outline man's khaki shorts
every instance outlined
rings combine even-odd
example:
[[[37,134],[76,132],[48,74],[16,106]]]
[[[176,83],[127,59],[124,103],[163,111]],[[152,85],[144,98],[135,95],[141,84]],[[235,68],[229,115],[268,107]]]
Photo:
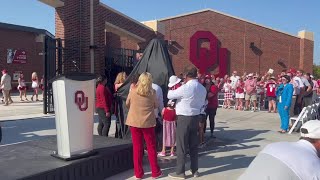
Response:
[[[257,99],[257,95],[256,94],[252,94],[250,95],[246,94],[245,97],[246,102],[247,101],[251,100],[252,101],[256,101]]]

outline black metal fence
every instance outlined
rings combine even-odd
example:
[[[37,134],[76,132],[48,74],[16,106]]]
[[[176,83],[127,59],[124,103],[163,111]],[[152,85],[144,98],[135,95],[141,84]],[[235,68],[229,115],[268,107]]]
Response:
[[[71,42],[67,42],[62,39],[55,39],[47,36],[45,39],[44,56],[44,90],[43,113],[45,114],[50,113],[54,113],[53,93],[52,88],[52,82],[50,81],[58,75],[74,71],[80,71],[79,60],[78,53],[79,55],[79,50],[75,49],[71,49],[65,48],[65,44]]]
[[[112,90],[113,92],[113,84],[115,80],[118,73],[121,72],[126,72],[127,75],[129,75],[133,69],[135,65],[135,62],[136,50],[127,49],[119,48],[107,48],[106,50],[105,63],[106,67],[105,69],[105,73],[108,78],[108,85]]]

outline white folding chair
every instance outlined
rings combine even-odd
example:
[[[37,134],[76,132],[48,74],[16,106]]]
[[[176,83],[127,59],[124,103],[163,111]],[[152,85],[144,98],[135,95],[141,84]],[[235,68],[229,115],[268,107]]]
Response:
[[[219,107],[223,107],[224,105],[224,93],[220,92],[218,94],[218,101]]]
[[[298,116],[299,117],[292,117],[288,120],[291,122],[293,122],[294,120],[294,122],[291,128],[288,133],[289,134],[291,134],[298,124],[300,121],[303,125],[303,119],[304,121],[307,117],[308,111],[310,111],[311,108],[305,107],[304,107]]]
[[[314,119],[319,119],[319,111],[320,103],[315,103],[315,104],[316,118]]]

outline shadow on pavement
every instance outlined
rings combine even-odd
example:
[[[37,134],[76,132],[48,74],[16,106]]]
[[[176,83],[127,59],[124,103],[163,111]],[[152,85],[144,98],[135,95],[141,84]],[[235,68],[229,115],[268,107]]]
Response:
[[[253,156],[237,155],[230,155],[232,156],[228,156],[216,158],[212,156],[206,156],[206,161],[201,163],[201,168],[211,168],[210,170],[202,172],[201,175],[203,176],[230,170],[239,169],[245,168],[249,166],[249,164],[253,161],[254,157]]]
[[[206,136],[206,144],[203,148],[199,149],[199,157],[203,160],[200,162],[199,160],[199,168],[210,168],[210,170],[201,173],[201,175],[207,175],[220,172],[236,169],[240,169],[248,167],[248,166],[254,158],[254,156],[234,155],[216,158],[210,154],[214,153],[231,152],[229,151],[243,150],[260,147],[259,145],[247,145],[246,143],[256,142],[264,140],[264,138],[255,138],[257,135],[265,133],[269,131],[265,130],[256,130],[252,129],[236,130],[224,130],[229,127],[219,127],[215,133],[215,135],[218,137],[215,139]],[[176,157],[170,157],[165,157],[158,158],[159,164],[165,176],[169,173],[173,172],[175,168],[176,164]],[[145,172],[150,171],[147,155],[144,158]],[[186,166],[186,170],[188,170],[190,166]],[[146,175],[145,178],[150,177],[150,175]],[[187,157],[187,162],[189,162],[189,157]],[[129,178],[133,176],[133,174],[129,177],[124,178]],[[207,130],[207,136],[209,135]],[[191,176],[189,175],[187,178]]]
[[[55,118],[53,117],[38,117],[33,119],[23,120],[9,121],[1,122],[2,130],[2,141],[0,145],[5,145],[22,142],[26,141],[35,140],[43,138],[57,134],[56,133]],[[96,114],[94,118],[95,119],[94,123],[98,122],[98,118]]]

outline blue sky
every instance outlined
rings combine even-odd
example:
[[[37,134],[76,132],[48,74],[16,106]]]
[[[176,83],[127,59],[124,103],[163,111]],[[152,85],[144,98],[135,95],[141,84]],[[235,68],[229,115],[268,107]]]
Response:
[[[257,1],[251,0],[160,0],[100,0],[100,1],[129,16],[139,21],[152,20],[198,10],[206,8],[210,8],[235,16],[295,35],[301,30],[306,30],[314,32],[315,36],[314,59],[315,63],[320,64],[320,14],[318,13],[320,9],[320,0],[310,0],[306,1],[300,0],[261,0]],[[43,4],[35,0],[2,0],[0,8],[0,22],[4,22],[46,29],[54,34],[54,9]]]

